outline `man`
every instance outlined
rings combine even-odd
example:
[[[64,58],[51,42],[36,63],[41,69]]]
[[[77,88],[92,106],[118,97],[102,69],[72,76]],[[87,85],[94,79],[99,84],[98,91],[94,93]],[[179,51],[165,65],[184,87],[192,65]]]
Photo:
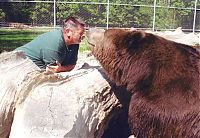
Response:
[[[18,51],[23,51],[27,57],[28,57],[38,66],[42,69],[46,69],[47,71],[56,72],[60,72],[71,71],[75,66],[77,60],[79,45],[82,39],[82,37],[85,31],[85,24],[80,18],[74,17],[69,17],[63,21],[63,25],[61,29],[56,29],[56,30],[45,33],[39,36],[30,42],[16,49]]]

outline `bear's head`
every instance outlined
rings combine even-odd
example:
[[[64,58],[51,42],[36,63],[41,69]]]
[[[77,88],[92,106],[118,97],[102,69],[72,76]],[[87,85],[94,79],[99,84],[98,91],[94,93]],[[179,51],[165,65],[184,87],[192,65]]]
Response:
[[[156,35],[139,30],[117,29],[102,30],[98,29],[90,29],[87,33],[88,42],[92,51],[94,55],[101,64],[106,71],[110,79],[116,83],[117,85],[126,86],[128,91],[133,92],[131,93],[138,92],[149,97],[158,97],[167,92],[179,91],[183,94],[193,89],[193,94],[200,98],[200,85],[200,53],[195,49],[189,46],[182,44],[177,43],[163,38]]]

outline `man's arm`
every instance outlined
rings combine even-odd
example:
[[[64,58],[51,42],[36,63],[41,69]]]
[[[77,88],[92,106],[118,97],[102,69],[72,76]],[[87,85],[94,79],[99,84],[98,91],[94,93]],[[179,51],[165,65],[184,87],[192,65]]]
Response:
[[[46,67],[46,71],[54,72],[55,73],[62,72],[66,72],[70,71],[74,69],[75,65],[73,65],[61,66],[61,64],[57,62],[57,65],[49,65]]]

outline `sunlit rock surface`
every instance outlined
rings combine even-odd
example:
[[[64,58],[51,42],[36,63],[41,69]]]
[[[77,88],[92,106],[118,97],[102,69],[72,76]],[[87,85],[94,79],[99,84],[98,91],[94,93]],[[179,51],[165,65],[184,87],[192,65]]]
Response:
[[[188,45],[194,46],[196,45],[200,45],[200,34],[196,34],[191,32],[192,33],[185,33],[183,32],[181,27],[178,28],[174,31],[168,31],[158,32],[146,31],[160,36],[161,36],[169,40],[176,41],[174,42],[182,43]]]
[[[12,121],[14,114],[14,118],[11,130],[10,137],[20,138],[37,137],[92,137],[101,136],[108,121],[108,115],[114,107],[119,106],[118,101],[111,89],[111,88],[103,73],[101,68],[96,60],[88,58],[88,63],[82,56],[75,70],[67,73],[51,74],[47,74],[39,70],[36,65],[22,55],[10,52],[11,53],[4,53],[3,59],[5,55],[11,57],[2,61],[1,68],[1,83],[0,87],[1,91],[1,125],[0,129],[1,133],[1,137],[5,137],[9,134]]]
[[[30,77],[26,80],[25,80],[28,85],[24,84],[22,92],[23,91],[31,90],[29,95],[23,103],[18,105],[16,110],[11,132],[11,137],[36,137],[40,136],[47,137],[93,137],[96,135],[101,135],[102,130],[101,129],[103,126],[107,115],[118,102],[113,93],[111,92],[110,87],[106,80],[102,77],[101,73],[96,69],[86,71],[81,71],[73,76],[67,76],[67,78],[59,78],[55,75],[51,75],[47,76],[43,74],[30,74],[35,77]],[[28,88],[31,86],[33,88]]]
[[[24,79],[28,73],[39,69],[36,65],[32,63],[32,61],[24,57],[22,53],[16,53],[12,52],[6,53],[6,52],[0,54],[0,137],[6,137],[9,133],[12,121],[14,114],[15,106],[20,94],[18,90],[18,87],[22,84]]]

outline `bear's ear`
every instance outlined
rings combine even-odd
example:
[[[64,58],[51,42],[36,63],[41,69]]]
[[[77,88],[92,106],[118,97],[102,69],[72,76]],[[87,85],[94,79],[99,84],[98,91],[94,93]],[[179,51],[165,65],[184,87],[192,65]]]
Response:
[[[124,37],[125,46],[129,49],[134,49],[136,50],[141,48],[146,44],[150,44],[154,41],[154,37],[155,38],[153,34],[150,34],[143,31],[134,31],[136,30],[129,32],[125,38]]]

